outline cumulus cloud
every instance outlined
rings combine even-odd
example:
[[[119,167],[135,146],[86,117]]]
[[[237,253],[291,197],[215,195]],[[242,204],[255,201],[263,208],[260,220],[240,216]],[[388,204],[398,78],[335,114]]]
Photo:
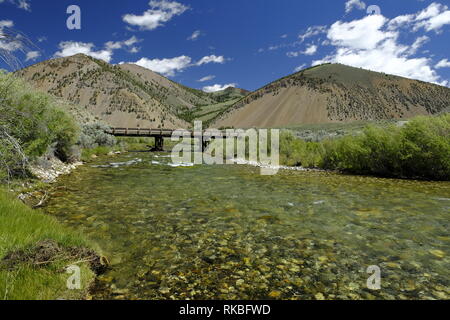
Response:
[[[216,63],[221,64],[225,63],[226,60],[224,56],[209,55],[211,56],[206,56],[199,60],[196,64],[198,66],[205,65],[203,64]]]
[[[216,76],[212,75],[208,75],[210,76],[206,76],[196,81],[201,82],[205,82],[210,81],[216,78]]]
[[[399,43],[399,32],[388,27],[392,25],[388,19],[380,15],[372,15],[359,20],[348,22],[344,22],[338,21],[331,26],[328,32],[327,36],[331,43],[335,48],[335,52],[328,56],[320,60],[314,61],[313,65],[320,64],[326,62],[340,63],[362,68],[435,83],[443,83],[439,76],[433,68],[431,59],[423,57],[415,57],[413,56],[420,47],[430,39],[426,36],[418,37],[413,44],[409,46]]]
[[[450,24],[450,10],[448,10],[448,7],[438,3],[432,3],[429,7],[425,9],[416,16],[416,22],[415,29],[423,28],[427,31],[434,31],[439,32],[444,25]]]
[[[189,57],[184,55],[179,57],[160,59],[154,59],[142,58],[133,64],[135,64],[148,69],[166,76],[174,76],[176,72],[180,72],[184,70],[190,66],[192,59]]]
[[[98,59],[102,60],[108,63],[112,62],[113,55],[115,50],[123,49],[127,49],[131,53],[135,53],[139,52],[140,48],[135,46],[138,43],[142,41],[135,36],[133,36],[127,40],[119,41],[109,41],[105,43],[103,49],[96,49],[94,43],[89,43],[70,41],[64,41],[59,43],[59,50],[54,55],[54,57],[66,57],[81,53],[92,57]]]
[[[27,52],[26,56],[26,60],[24,61],[34,61],[41,56],[41,53],[38,51],[29,51],[31,52]]]
[[[188,56],[184,55],[179,57],[160,59],[153,59],[143,58],[133,63],[161,74],[165,76],[175,76],[176,72],[181,72],[188,68],[196,66],[200,66],[211,63],[225,63],[226,59],[222,56],[218,56],[212,55],[203,57],[197,63],[192,63],[192,58]]]
[[[346,47],[354,49],[361,49],[368,50],[376,48],[381,41],[394,38],[398,35],[393,32],[387,32],[380,29],[386,24],[387,19],[380,15],[371,15],[359,20],[348,22],[343,22],[339,21],[333,24],[328,32],[328,37],[331,41],[333,45],[338,46]]]
[[[228,88],[232,87],[236,87],[238,85],[235,83],[229,83],[231,84],[219,85],[221,84],[216,84],[211,86],[207,86],[203,87],[203,91],[209,93],[215,92],[222,91]]]
[[[115,50],[126,48],[128,48],[128,51],[132,53],[136,53],[141,49],[135,46],[135,44],[136,44],[142,41],[142,40],[137,38],[136,36],[132,36],[130,39],[122,41],[110,41],[106,43],[105,44],[105,48],[110,51]]]
[[[389,29],[393,30],[401,28],[410,28],[414,31],[419,31],[417,30],[423,29],[428,32],[433,31],[437,33],[441,32],[443,27],[450,24],[450,11],[448,6],[438,3],[434,2],[426,8],[414,14],[401,15],[393,19],[389,22]]]
[[[123,16],[123,21],[133,26],[139,27],[142,30],[153,30],[159,27],[164,25],[164,23],[169,22],[173,18],[182,14],[190,8],[176,1],[163,0],[157,1],[158,0],[153,0],[149,2],[150,9],[146,11],[140,15],[131,14],[127,14]]]
[[[287,53],[287,56],[292,58],[293,57],[297,57],[300,55],[305,55],[310,56],[315,54],[318,50],[318,46],[313,44],[310,44],[304,51],[290,52]]]
[[[437,69],[444,68],[450,68],[450,61],[447,60],[449,59],[444,59],[440,61],[439,61],[437,65],[435,66]]]
[[[81,53],[92,57],[98,59],[102,60],[109,63],[112,59],[113,51],[108,49],[100,50],[96,51],[94,50],[95,46],[93,43],[88,43],[68,41],[64,41],[59,44],[59,50],[53,55],[56,57],[66,57]]]
[[[352,10],[356,8],[357,9],[362,10],[366,9],[366,5],[363,1],[357,0],[348,0],[345,5],[345,9],[346,13],[348,13],[352,11]]]

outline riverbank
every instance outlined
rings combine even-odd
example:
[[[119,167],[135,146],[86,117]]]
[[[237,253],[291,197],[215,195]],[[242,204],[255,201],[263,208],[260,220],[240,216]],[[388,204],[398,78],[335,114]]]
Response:
[[[35,179],[15,180],[7,187],[0,188],[0,247],[0,299],[7,300],[55,300],[59,299],[82,300],[90,299],[90,292],[98,275],[104,272],[108,268],[109,261],[98,253],[102,251],[82,234],[64,226],[53,217],[44,213],[40,210],[55,193],[52,187],[60,177],[70,175],[85,162],[65,163],[54,157],[29,165],[28,169]],[[67,281],[72,274],[66,273],[68,266],[78,266],[80,270],[81,289],[72,290],[67,287]],[[107,155],[114,156],[118,154],[108,150]],[[95,152],[91,151],[92,155],[96,157]]]
[[[395,124],[384,126],[371,125],[364,127],[360,133],[336,138],[330,138],[317,142],[308,142],[297,137],[294,131],[283,131],[280,137],[280,164],[288,166],[298,166],[308,168],[317,168],[351,174],[393,178],[444,181],[450,181],[450,114],[444,114],[439,116],[417,117],[402,125]]]
[[[88,299],[89,289],[95,279],[95,275],[89,263],[81,254],[83,250],[90,253],[92,260],[98,258],[89,248],[94,246],[80,234],[62,226],[56,219],[37,210],[33,210],[25,205],[4,189],[0,189],[0,218],[2,222],[0,226],[0,299],[9,300],[45,300],[68,299]],[[67,288],[67,280],[70,274],[65,273],[67,266],[75,265],[79,267],[81,272],[81,290],[71,290]]]

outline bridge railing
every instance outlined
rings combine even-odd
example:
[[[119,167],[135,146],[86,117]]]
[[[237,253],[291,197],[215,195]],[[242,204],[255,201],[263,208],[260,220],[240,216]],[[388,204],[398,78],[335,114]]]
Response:
[[[114,135],[123,136],[141,136],[139,135],[146,136],[163,136],[168,137],[172,135],[177,130],[167,129],[154,129],[148,128],[150,129],[142,128],[112,128],[104,132]],[[193,138],[198,137],[209,138],[215,134],[207,132],[200,133],[188,130],[181,130],[189,133]],[[222,131],[218,131],[222,135],[219,137],[214,138],[236,138],[241,136],[237,133],[229,133],[223,129]]]

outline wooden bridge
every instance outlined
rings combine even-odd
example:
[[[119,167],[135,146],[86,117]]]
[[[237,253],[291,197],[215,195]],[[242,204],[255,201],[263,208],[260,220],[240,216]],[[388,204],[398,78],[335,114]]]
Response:
[[[164,151],[164,138],[171,138],[175,132],[183,132],[183,137],[189,136],[193,139],[197,138],[201,140],[202,150],[204,152],[211,141],[211,138],[216,139],[220,139],[235,138],[239,136],[236,134],[231,134],[225,131],[219,131],[222,135],[213,137],[203,132],[197,132],[186,130],[158,129],[132,128],[112,128],[104,132],[114,136],[119,137],[148,137],[155,138],[155,145],[152,151]]]

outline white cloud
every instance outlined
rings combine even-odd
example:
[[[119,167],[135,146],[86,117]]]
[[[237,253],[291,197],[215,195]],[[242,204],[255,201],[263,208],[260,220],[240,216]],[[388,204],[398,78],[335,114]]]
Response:
[[[156,1],[158,0],[153,0],[149,2],[150,9],[146,11],[141,15],[127,14],[123,16],[123,21],[133,26],[137,26],[142,30],[153,30],[163,25],[174,17],[183,14],[189,7],[175,1],[164,0]]]
[[[207,86],[203,87],[203,91],[209,93],[221,91],[231,87],[235,87],[238,85],[235,83],[229,83],[231,84],[219,85],[221,84],[216,84],[211,86]]]
[[[184,55],[179,57],[160,59],[153,59],[143,58],[136,62],[131,62],[133,63],[161,74],[165,76],[174,76],[177,72],[181,72],[188,68],[196,66],[201,66],[205,64],[214,63],[225,63],[226,59],[222,56],[218,56],[212,55],[203,57],[197,63],[192,63],[192,58],[188,56]]]
[[[5,3],[7,2],[13,4],[19,8],[27,11],[31,11],[31,6],[29,0],[0,0],[0,5],[1,3]]]
[[[34,61],[41,56],[41,53],[38,51],[29,51],[31,52],[27,52],[26,56],[26,60],[24,61]]]
[[[300,55],[305,55],[309,56],[313,55],[317,52],[318,48],[318,46],[313,44],[310,44],[304,51],[290,52],[287,53],[287,56],[292,58],[293,57],[297,57]]]
[[[399,28],[407,25],[413,21],[415,20],[414,15],[400,15],[402,16],[398,16],[393,19],[389,21],[388,25],[388,29],[391,30],[395,30]]]
[[[0,30],[4,28],[10,28],[14,26],[14,24],[12,20],[0,20]]]
[[[351,11],[355,8],[361,10],[362,10],[366,9],[366,5],[363,1],[357,0],[348,0],[345,5],[345,9],[346,13],[352,12]]]
[[[174,76],[176,72],[181,72],[190,66],[192,59],[185,55],[173,58],[159,59],[153,59],[143,58],[134,63],[135,64],[148,69],[166,76]]]
[[[348,22],[343,22],[339,21],[333,24],[328,32],[328,37],[331,41],[333,45],[346,47],[354,49],[363,49],[368,50],[376,48],[381,41],[388,39],[392,39],[396,37],[398,33],[390,32],[386,32],[381,30],[388,20],[384,17],[380,15],[371,15],[359,20]]]
[[[450,61],[447,60],[449,59],[444,59],[440,61],[439,62],[439,63],[434,67],[438,69],[443,68],[450,68]]]
[[[113,52],[111,50],[103,49],[105,50],[94,51],[94,44],[92,43],[75,42],[71,41],[60,42],[59,47],[60,51],[57,52],[53,55],[56,57],[66,57],[81,53],[92,57],[98,59],[103,60],[108,63],[111,61]]]
[[[216,78],[216,76],[212,75],[208,75],[210,76],[206,76],[198,80],[198,82],[203,82],[210,81]]]
[[[316,45],[311,45],[307,47],[307,48],[303,53],[303,54],[308,55],[313,55],[317,52],[318,48],[318,46]]]
[[[14,26],[14,22],[10,20],[0,20],[0,51],[4,51],[8,52],[8,54],[18,50],[22,50],[23,49],[23,45],[19,35],[13,32],[6,31],[3,29],[7,28],[11,28]]]
[[[393,19],[389,22],[389,29],[392,30],[408,27],[415,31],[422,29],[428,32],[433,31],[437,33],[441,32],[442,27],[450,24],[450,12],[449,7],[438,3],[434,2],[426,8],[414,14],[402,15],[397,17]]]
[[[189,40],[194,41],[198,39],[201,35],[202,34],[200,30],[195,30],[197,31],[194,31],[192,35],[187,38],[187,40]]]
[[[385,73],[392,74],[409,78],[442,84],[444,83],[433,67],[431,59],[424,57],[416,57],[414,56],[420,47],[430,39],[426,36],[417,37],[415,41],[412,45],[404,45],[399,42],[400,31],[394,31],[392,27],[400,21],[409,21],[409,19],[401,18],[402,19],[395,18],[389,21],[388,19],[380,15],[372,15],[359,20],[348,22],[343,22],[339,21],[333,24],[330,29],[327,36],[330,41],[335,47],[335,51],[321,60],[313,61],[313,65],[321,64],[326,62],[339,63]]]
[[[303,64],[299,66],[294,69],[294,72],[298,72],[304,69],[306,69],[304,68],[308,65],[305,64]]]
[[[298,36],[298,39],[299,37],[301,43],[305,41],[307,39],[314,36],[327,32],[327,26],[311,26],[303,33]]]
[[[430,41],[430,38],[427,36],[421,36],[417,38],[410,48],[408,52],[409,55],[412,55],[416,53],[423,45],[429,41]]]
[[[72,56],[76,54],[84,54],[92,57],[98,59],[102,60],[108,63],[112,61],[114,50],[127,49],[131,53],[137,53],[141,49],[134,45],[142,41],[133,35],[132,37],[126,40],[120,41],[109,41],[104,44],[104,49],[96,50],[94,43],[89,43],[70,41],[59,42],[59,50],[54,55],[54,57],[65,57]]]
[[[138,52],[139,48],[135,46],[134,45],[142,41],[142,40],[137,38],[136,36],[132,36],[130,39],[122,41],[115,41],[117,42],[112,41],[106,42],[105,45],[106,50],[110,50],[109,51],[121,49],[125,47],[128,48],[129,52],[134,53]]]
[[[416,20],[419,22],[415,25],[415,29],[423,28],[427,31],[434,31],[439,32],[444,25],[450,24],[450,10],[448,10],[448,7],[437,3],[432,3],[429,7],[425,9],[417,15]]]
[[[211,56],[206,56],[199,60],[196,64],[198,66],[211,63],[217,63],[221,64],[225,63],[226,59],[222,56],[210,55]]]

